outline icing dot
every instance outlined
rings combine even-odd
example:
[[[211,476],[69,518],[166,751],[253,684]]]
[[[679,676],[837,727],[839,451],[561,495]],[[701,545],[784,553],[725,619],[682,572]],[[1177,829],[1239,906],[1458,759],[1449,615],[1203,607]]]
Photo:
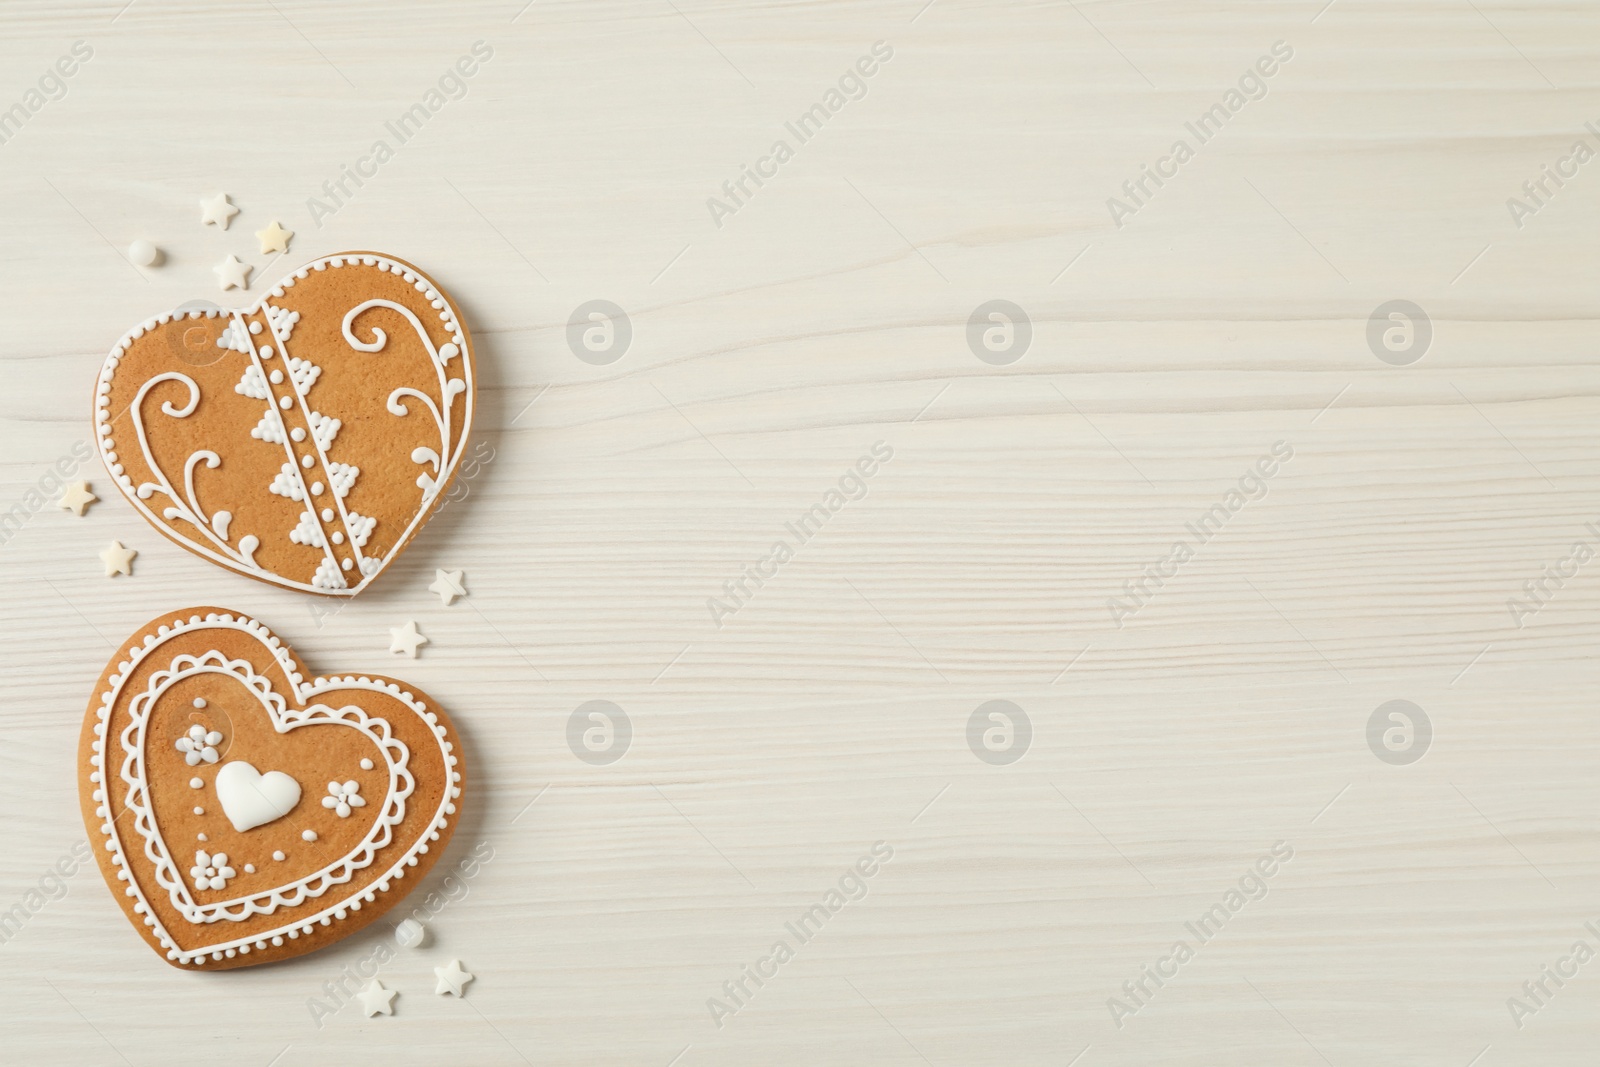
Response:
[[[310,468],[314,462],[314,458],[308,454],[302,457],[301,464],[303,468]]]
[[[274,861],[283,861],[286,857],[284,852],[280,850],[273,852],[272,857]]]
[[[249,332],[253,335],[257,335],[261,332],[262,326],[259,321],[253,321],[248,325]]]
[[[283,374],[281,370],[274,369],[269,376],[269,381],[273,384],[281,384],[283,380]]]
[[[363,758],[360,762],[361,769],[366,770],[372,770],[374,766],[373,761],[367,758]]]
[[[204,783],[202,779],[198,777],[192,777],[189,783],[190,787],[195,789],[199,789],[203,787]]]
[[[204,815],[204,811],[203,807],[198,807],[198,806],[193,809],[193,813],[197,816]]]
[[[290,435],[293,441],[298,442],[303,441],[306,435],[304,429],[300,427],[296,427],[291,430]]]
[[[197,836],[197,840],[203,842],[208,841],[208,836],[204,833],[199,833]]]
[[[342,532],[337,531],[332,534],[332,540],[334,544],[342,544],[345,538]]]
[[[193,702],[193,707],[197,709],[203,709],[207,706],[207,702],[202,698],[195,698]]]
[[[342,569],[347,570],[351,570],[354,564],[353,558],[345,558],[341,564]]]
[[[260,350],[260,354],[263,359],[271,359],[274,353],[273,348],[269,345],[264,345]]]
[[[250,874],[255,873],[255,868],[253,864],[246,863],[244,867],[245,873]]]
[[[311,491],[313,495],[320,496],[324,491],[324,485],[319,481],[313,483],[311,487]],[[305,464],[309,467],[311,458],[308,454],[306,458],[308,462]]]
[[[292,404],[292,399],[288,396],[284,396],[279,399],[279,405],[281,409],[287,410]]]
[[[333,520],[334,514],[331,508],[324,508],[321,512],[322,521],[329,522]]]
[[[302,832],[302,839],[308,842],[312,842],[316,841],[318,836],[314,830],[306,830]]]
[[[131,261],[140,266],[153,266],[157,261],[159,254],[158,249],[147,240],[140,239],[134,241],[129,247],[128,254]]]

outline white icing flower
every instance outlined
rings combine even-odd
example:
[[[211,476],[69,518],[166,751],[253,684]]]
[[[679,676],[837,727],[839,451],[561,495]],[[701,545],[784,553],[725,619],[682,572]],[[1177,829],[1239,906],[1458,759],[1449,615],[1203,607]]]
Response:
[[[184,752],[187,765],[194,766],[203,761],[209,765],[218,762],[219,754],[215,746],[223,742],[223,735],[216,731],[207,732],[203,726],[195,725],[190,727],[187,735],[176,740],[175,747],[178,751]]]
[[[228,880],[236,875],[235,869],[227,865],[228,859],[226,853],[209,854],[202,849],[195,853],[195,864],[190,871],[196,889],[223,890],[226,886]]]
[[[359,794],[360,784],[352,779],[342,784],[332,780],[328,784],[328,796],[322,798],[322,807],[334,809],[339,818],[347,818],[351,813],[353,808],[365,806],[365,801]]]

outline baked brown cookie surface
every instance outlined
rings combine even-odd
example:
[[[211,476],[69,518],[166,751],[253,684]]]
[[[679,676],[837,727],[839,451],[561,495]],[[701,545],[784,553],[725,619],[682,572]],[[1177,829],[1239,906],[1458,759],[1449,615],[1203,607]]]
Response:
[[[175,966],[223,970],[302,955],[358,931],[400,901],[441,855],[454,829],[463,783],[458,738],[447,716],[412,686],[370,674],[311,678],[296,655],[263,625],[241,614],[203,607],[165,614],[139,630],[113,655],[88,705],[78,756],[81,809],[102,873],[129,919],[151,947]]]
[[[379,253],[349,252],[320,259],[289,274],[248,309],[182,308],[148,320],[125,334],[106,359],[95,390],[96,437],[103,460],[124,496],[161,533],[206,559],[263,581],[321,595],[352,596],[379,575],[425,523],[457,470],[472,423],[475,379],[470,336],[445,292],[414,266]]]

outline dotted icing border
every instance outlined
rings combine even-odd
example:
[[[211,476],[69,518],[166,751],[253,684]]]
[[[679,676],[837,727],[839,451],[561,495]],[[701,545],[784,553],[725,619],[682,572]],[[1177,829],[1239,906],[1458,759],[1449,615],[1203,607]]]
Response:
[[[268,298],[282,299],[298,280],[305,279],[311,272],[351,265],[375,267],[401,277],[422,295],[437,312],[453,342],[464,355],[463,376],[468,384],[460,436],[450,456],[442,458],[437,480],[441,486],[450,479],[465,448],[473,420],[474,380],[471,356],[464,333],[450,303],[433,281],[416,269],[377,253],[348,252],[327,256],[299,267],[247,308],[232,310],[217,308],[177,309],[154,316],[124,333],[108,354],[97,380],[95,410],[97,447],[107,468],[126,498],[154,525],[179,537],[186,547],[226,567],[289,588],[325,595],[354,596],[380,575],[434,509],[437,496],[425,502],[372,573],[364,575],[356,585],[335,589],[297,581],[265,569],[245,570],[229,558],[181,534],[156,518],[138,497],[133,482],[117,458],[116,443],[112,436],[109,391],[118,365],[132,343],[157,327],[176,320],[241,316],[259,311],[270,319]]]
[[[163,623],[131,650],[117,668],[97,707],[90,758],[92,794],[104,848],[111,853],[117,880],[127,883],[122,892],[135,900],[133,911],[155,934],[169,960],[180,964],[202,966],[209,960],[218,961],[281,945],[346,917],[390,890],[391,884],[404,878],[407,868],[416,866],[420,855],[427,853],[456,811],[455,801],[461,796],[459,762],[436,714],[400,686],[361,676],[316,677],[307,685],[280,640],[264,625],[246,616],[214,612]],[[120,837],[108,807],[105,768],[105,740],[111,709],[133,669],[171,637],[193,631],[218,628],[244,630],[270,651],[288,679],[296,704],[305,704],[308,698],[331,689],[362,688],[395,696],[431,728],[451,777],[434,817],[418,839],[382,877],[359,892],[307,918],[261,934],[187,950],[180,948],[151,910],[129,868]]]

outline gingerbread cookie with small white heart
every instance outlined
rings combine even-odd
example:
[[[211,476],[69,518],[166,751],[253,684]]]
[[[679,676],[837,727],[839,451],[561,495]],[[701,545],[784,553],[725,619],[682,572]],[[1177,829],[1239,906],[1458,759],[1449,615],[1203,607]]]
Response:
[[[314,594],[350,597],[369,584],[404,549],[442,500],[465,449],[474,411],[474,368],[470,337],[453,302],[435,282],[411,264],[381,253],[349,252],[317,259],[285,276],[251,307],[234,311],[191,305],[153,317],[121,337],[101,368],[94,400],[96,438],[102,458],[124,497],[160,532],[201,557],[259,580]]]
[[[418,883],[445,850],[456,823],[464,783],[459,736],[433,700],[410,685],[373,674],[312,677],[297,656],[262,624],[241,614],[203,606],[160,616],[132,635],[111,659],[88,705],[78,757],[82,814],[103,875],[126,915],[147,943],[175,967],[206,970],[229,969],[301,955],[349,935],[377,919]]]

